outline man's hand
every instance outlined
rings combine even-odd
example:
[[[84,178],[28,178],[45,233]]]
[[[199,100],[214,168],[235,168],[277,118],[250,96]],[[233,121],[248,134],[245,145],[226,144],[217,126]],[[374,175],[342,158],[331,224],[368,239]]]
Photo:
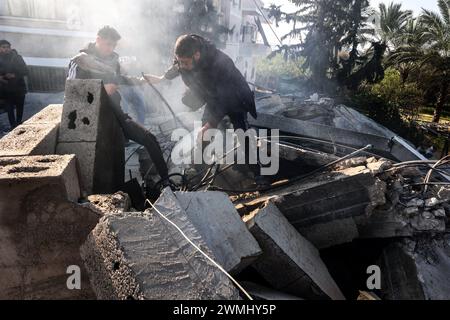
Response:
[[[145,74],[144,77],[145,80],[152,84],[157,84],[161,82],[164,78],[164,76],[158,76],[147,74]]]
[[[5,77],[6,76],[0,76],[0,83],[5,84],[9,83],[8,82]]]
[[[114,84],[105,84],[104,86],[106,91],[109,96],[110,96],[116,93],[118,89],[118,86]]]

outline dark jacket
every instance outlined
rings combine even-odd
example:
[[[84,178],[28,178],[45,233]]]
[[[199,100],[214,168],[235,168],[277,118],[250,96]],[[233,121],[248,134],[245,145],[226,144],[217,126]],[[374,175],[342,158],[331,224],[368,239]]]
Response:
[[[175,60],[174,66],[166,72],[165,78],[170,80],[180,75],[183,81],[190,90],[199,98],[206,103],[206,107],[203,121],[215,126],[227,115],[234,114],[241,114],[245,115],[249,113],[256,118],[256,109],[254,95],[249,86],[245,78],[237,68],[231,58],[221,51],[216,48],[211,42],[197,35],[202,47],[200,51],[201,57],[198,63],[194,70],[188,71],[178,68],[178,64]]]
[[[0,74],[1,76],[5,75],[9,73],[15,74],[16,77],[13,79],[7,80],[7,83],[0,82],[0,96],[17,95],[25,94],[27,90],[26,89],[26,85],[24,77],[28,74],[28,68],[21,55],[18,54],[16,50],[12,50],[9,54],[4,54],[0,55]]]

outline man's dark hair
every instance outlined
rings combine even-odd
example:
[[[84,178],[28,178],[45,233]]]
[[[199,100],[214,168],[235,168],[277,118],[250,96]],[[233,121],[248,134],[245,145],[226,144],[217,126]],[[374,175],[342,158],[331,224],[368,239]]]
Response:
[[[196,35],[190,34],[188,35],[184,35],[179,37],[176,42],[175,47],[175,54],[180,57],[193,57],[195,53],[201,49],[201,37]]]
[[[5,40],[0,40],[0,46],[7,45],[10,47],[11,47],[11,43],[9,41]]]
[[[121,39],[121,35],[119,34],[117,30],[109,26],[105,26],[99,30],[97,34],[100,37],[104,39],[111,40],[116,42],[120,40]]]

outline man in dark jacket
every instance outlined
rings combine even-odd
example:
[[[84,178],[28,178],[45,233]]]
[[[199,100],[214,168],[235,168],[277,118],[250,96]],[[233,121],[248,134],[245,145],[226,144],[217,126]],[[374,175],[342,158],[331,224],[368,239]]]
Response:
[[[113,28],[106,26],[100,30],[95,43],[91,43],[70,61],[68,79],[99,79],[103,80],[105,89],[110,98],[110,105],[122,128],[124,134],[126,138],[134,141],[144,146],[148,152],[158,172],[162,179],[164,185],[168,185],[168,169],[158,142],[153,134],[135,121],[121,109],[121,97],[118,88],[121,85],[140,85],[145,83],[144,79],[129,77],[121,75],[119,59],[119,55],[114,52],[118,42],[121,38],[118,32]]]
[[[247,118],[249,112],[255,119],[257,116],[254,95],[242,73],[237,69],[231,58],[217,48],[209,41],[198,35],[185,35],[178,38],[175,47],[175,61],[173,66],[161,77],[146,75],[146,79],[155,84],[165,79],[170,80],[180,76],[189,89],[183,97],[183,102],[191,108],[199,108],[206,104],[202,122],[203,122],[202,135],[209,129],[216,128],[223,119],[228,116],[235,130],[241,129],[245,131],[249,129]],[[260,165],[252,165],[251,168],[255,175],[258,184],[266,184],[265,180],[260,175]],[[247,160],[249,150],[247,149]]]
[[[5,40],[0,40],[0,99],[5,101],[6,107],[8,112],[8,116],[11,128],[12,129],[21,124],[22,122],[26,92],[26,86],[24,78],[28,73],[27,67],[22,57],[17,52],[11,48],[11,44]],[[16,115],[14,111],[14,110],[16,110]]]

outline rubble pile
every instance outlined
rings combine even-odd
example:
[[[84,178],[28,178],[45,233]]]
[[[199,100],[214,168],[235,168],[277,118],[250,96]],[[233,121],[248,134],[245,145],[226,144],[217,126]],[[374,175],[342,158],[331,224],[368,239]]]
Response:
[[[124,176],[123,161],[118,175],[115,169],[123,159],[123,153],[116,162],[109,160],[118,155],[118,145],[100,143],[107,135],[118,133],[115,121],[103,123],[110,115],[100,81],[68,81],[65,106],[50,106],[0,141],[5,147],[0,154],[0,299],[241,299],[249,297],[265,300],[422,299],[450,299],[450,239],[447,229],[450,213],[450,186],[422,186],[426,172],[421,167],[404,161],[423,161],[400,137],[376,135],[384,130],[371,123],[372,130],[344,127],[342,119],[336,122],[331,113],[349,112],[366,124],[371,122],[341,106],[334,108],[331,100],[301,102],[273,97],[264,102],[264,110],[271,110],[271,103],[277,104],[277,114],[263,113],[251,122],[258,128],[277,128],[289,138],[279,143],[283,166],[294,169],[279,174],[270,188],[258,191],[236,192],[209,191],[207,186],[191,192],[164,189],[152,206],[140,211],[134,206],[133,195],[119,190],[118,185]],[[243,186],[244,174],[233,168],[217,177],[216,182],[237,189]],[[82,278],[81,290],[68,290],[66,269],[71,266],[80,266]],[[32,125],[53,128],[33,136],[23,148],[11,143],[22,130],[25,138]],[[381,288],[367,288],[367,269],[370,265],[381,268]],[[360,153],[346,159],[341,156],[373,144],[372,154]],[[151,165],[146,158],[140,169],[142,175],[149,175]],[[166,139],[171,123],[165,123]]]

